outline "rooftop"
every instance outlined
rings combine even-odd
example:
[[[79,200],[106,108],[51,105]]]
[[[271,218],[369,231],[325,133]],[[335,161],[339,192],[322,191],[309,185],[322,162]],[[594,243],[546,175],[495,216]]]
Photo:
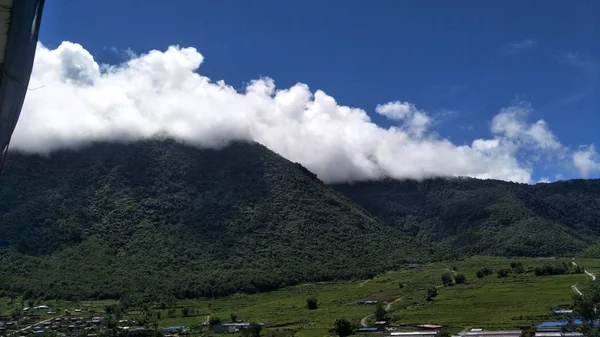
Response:
[[[583,334],[580,332],[536,332],[534,337],[583,337]]]
[[[393,332],[389,335],[394,336],[410,336],[417,335],[415,336],[425,335],[429,335],[433,336],[438,334],[437,333],[436,331],[411,331],[409,332]]]
[[[494,336],[498,337],[505,336],[519,336],[523,333],[522,332],[521,330],[497,330],[493,331],[470,331],[465,334],[465,336]]]
[[[560,327],[568,324],[570,322],[567,320],[561,320],[563,321],[558,321],[544,322],[536,326],[536,328],[558,327]],[[584,322],[580,319],[575,319],[571,322],[576,325],[580,325]],[[599,323],[594,321],[594,325],[598,325]]]

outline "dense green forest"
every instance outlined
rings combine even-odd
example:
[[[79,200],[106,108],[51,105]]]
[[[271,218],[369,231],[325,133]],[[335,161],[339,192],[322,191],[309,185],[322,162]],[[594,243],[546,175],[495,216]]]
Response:
[[[31,298],[96,299],[125,297],[137,301],[219,296],[241,291],[250,293],[269,290],[302,282],[369,277],[384,270],[434,258],[437,250],[420,244],[397,229],[387,226],[323,183],[302,166],[288,161],[259,144],[236,143],[219,150],[202,150],[170,140],[153,140],[126,144],[108,143],[96,144],[78,151],[64,150],[48,156],[9,154],[0,183],[0,239],[11,240],[11,248],[0,252],[0,295],[21,294]]]
[[[390,180],[334,185],[336,189],[389,225],[417,238],[423,242],[435,242],[460,254],[479,254],[513,256],[551,256],[577,253],[587,246],[600,241],[600,180],[573,180],[531,185],[492,180],[481,180],[469,178],[436,178],[421,181],[407,180],[398,181]]]
[[[597,243],[584,249],[581,255],[582,257],[591,258],[600,258],[600,243]]]

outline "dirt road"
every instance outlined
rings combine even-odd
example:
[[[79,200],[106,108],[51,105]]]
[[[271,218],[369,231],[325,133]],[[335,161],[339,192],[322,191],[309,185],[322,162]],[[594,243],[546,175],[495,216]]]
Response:
[[[362,327],[367,327],[368,325],[368,321],[369,317],[373,316],[375,314],[370,314],[361,319],[360,323]],[[387,304],[384,308],[386,311],[390,311],[393,304],[396,302],[400,301],[402,298],[401,296],[393,301]]]

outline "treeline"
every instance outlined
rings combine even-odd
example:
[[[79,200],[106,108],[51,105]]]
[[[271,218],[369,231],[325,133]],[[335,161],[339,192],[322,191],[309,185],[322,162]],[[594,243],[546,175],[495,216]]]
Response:
[[[560,275],[565,274],[579,274],[584,273],[584,268],[579,265],[568,264],[564,262],[562,264],[558,264],[550,265],[550,264],[540,267],[534,268],[534,274],[537,276]]]

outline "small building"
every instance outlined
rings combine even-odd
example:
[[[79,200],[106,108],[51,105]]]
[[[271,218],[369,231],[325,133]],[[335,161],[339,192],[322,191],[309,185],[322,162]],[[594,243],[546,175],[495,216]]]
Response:
[[[386,327],[390,324],[389,323],[388,321],[378,321],[374,323],[373,327],[379,330],[380,331],[385,331]]]
[[[213,332],[218,333],[235,333],[239,331],[240,330],[247,328],[250,324],[251,323],[245,323],[241,322],[243,323],[222,323],[213,327]]]
[[[166,332],[180,332],[189,330],[190,329],[186,326],[171,326],[167,327],[161,328],[161,331]]]
[[[251,323],[242,322],[238,322],[240,323],[222,323],[213,327],[213,332],[218,333],[235,333],[239,331],[249,327]],[[260,325],[265,325],[262,323],[257,323]]]
[[[421,324],[423,325],[418,325],[416,326],[422,329],[431,330],[438,330],[442,328],[443,327],[442,325],[428,324]]]
[[[580,319],[575,319],[570,321],[568,320],[556,321],[544,322],[536,326],[536,331],[541,332],[551,332],[560,331],[562,327],[567,325],[571,323],[575,325],[582,325],[583,321]],[[596,321],[594,322],[589,322],[596,326],[600,325],[600,323]]]
[[[522,335],[522,330],[489,330],[477,329],[481,331],[472,331],[476,329],[466,332],[463,336],[472,337],[521,337]]]
[[[559,331],[555,332],[537,332],[535,333],[535,337],[583,337],[583,333],[579,332],[562,332]]]
[[[381,331],[376,327],[362,327],[355,330],[358,332],[376,332]]]
[[[567,309],[557,309],[559,310],[555,310],[554,313],[558,315],[572,314],[573,312],[573,310]]]
[[[413,269],[419,268],[420,266],[420,264],[414,263],[410,263],[412,264],[408,264],[408,268]]]
[[[393,332],[389,335],[391,336],[398,337],[432,337],[439,336],[439,331],[404,331],[402,332]]]
[[[369,300],[365,301],[358,301],[357,304],[362,305],[374,305],[379,303],[378,301],[374,300]]]

